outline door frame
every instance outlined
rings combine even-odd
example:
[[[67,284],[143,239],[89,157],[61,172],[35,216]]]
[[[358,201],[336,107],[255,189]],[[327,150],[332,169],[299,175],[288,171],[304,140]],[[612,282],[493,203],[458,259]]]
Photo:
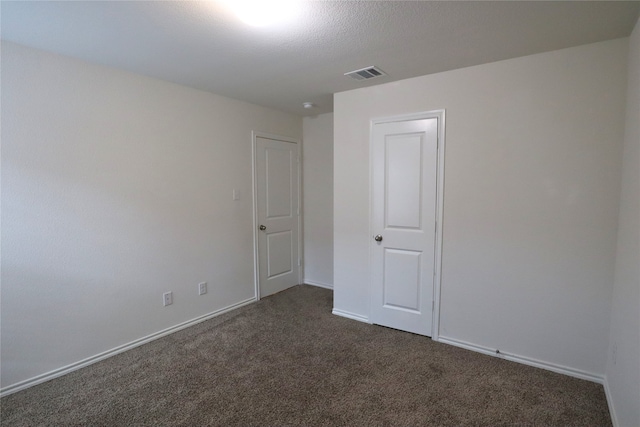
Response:
[[[260,274],[259,267],[258,222],[257,165],[257,138],[261,137],[264,138],[296,144],[298,148],[298,160],[297,164],[298,184],[298,205],[297,209],[298,225],[298,284],[302,283],[303,272],[302,259],[302,253],[303,249],[302,244],[302,199],[302,184],[301,171],[302,157],[301,143],[300,139],[288,137],[257,131],[252,131],[252,182],[253,204],[253,235],[254,257],[254,298],[257,302],[261,299],[259,282]]]
[[[443,219],[445,148],[445,109],[378,118],[370,120],[369,145],[369,182],[373,184],[373,176],[374,172],[373,161],[374,125],[380,124],[436,118],[438,123],[437,132],[436,183],[436,213],[435,248],[433,292],[432,331],[431,340],[439,341],[440,300],[441,292],[443,229]],[[373,199],[373,185],[369,187],[369,203],[370,207],[369,216],[369,235],[374,235],[373,224],[374,212]],[[373,298],[373,269],[370,267],[370,298]],[[374,248],[373,240],[369,237],[369,259],[372,259]],[[370,308],[372,304],[370,300]]]

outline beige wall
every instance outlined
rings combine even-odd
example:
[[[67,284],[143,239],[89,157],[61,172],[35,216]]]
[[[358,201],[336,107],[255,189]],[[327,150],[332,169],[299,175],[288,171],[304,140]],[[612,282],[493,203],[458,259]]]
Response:
[[[3,42],[2,47],[2,263],[1,376],[3,389],[55,370],[254,297],[251,147],[251,130],[302,138],[302,118],[184,87]],[[162,292],[173,291],[174,305],[162,307]],[[197,284],[208,281],[208,294],[198,297]],[[232,201],[232,189],[240,190],[241,200]]]
[[[303,118],[303,186],[304,190],[303,205],[304,237],[304,277],[305,283],[331,288],[333,284],[333,140],[333,112],[316,116]]]
[[[627,39],[620,39],[478,66],[335,94],[334,106],[334,308],[341,313],[364,319],[369,317],[369,128],[371,119],[439,109],[446,109],[446,136],[443,251],[440,337],[484,351],[499,351],[520,360],[599,381],[604,377],[618,214],[621,154],[625,112]]]
[[[606,385],[610,399],[611,411],[617,426],[640,426],[640,22],[639,20],[630,39],[629,54],[626,122],[622,166],[622,185],[613,297],[611,309],[611,329],[609,339],[609,349],[606,372]]]

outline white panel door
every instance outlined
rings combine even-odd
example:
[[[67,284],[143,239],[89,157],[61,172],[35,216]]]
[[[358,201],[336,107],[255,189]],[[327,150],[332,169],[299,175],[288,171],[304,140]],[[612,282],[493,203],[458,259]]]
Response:
[[[435,254],[436,188],[437,166],[437,118],[374,124],[372,138],[372,246],[372,297],[371,322],[378,324],[431,337],[432,324]]]
[[[299,221],[298,178],[298,144],[257,136],[256,141],[256,172],[258,243],[258,277],[259,297],[265,297],[298,284],[299,279],[298,226]]]

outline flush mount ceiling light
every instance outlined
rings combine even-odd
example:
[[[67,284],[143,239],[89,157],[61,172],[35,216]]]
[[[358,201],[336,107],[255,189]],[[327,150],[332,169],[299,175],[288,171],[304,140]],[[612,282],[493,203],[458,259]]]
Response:
[[[305,109],[310,109],[316,107],[314,106],[316,105],[311,102],[305,102],[304,101],[303,106]]]
[[[229,6],[242,21],[249,25],[257,27],[262,27],[284,23],[293,19],[298,12],[299,0],[227,0],[226,2]]]

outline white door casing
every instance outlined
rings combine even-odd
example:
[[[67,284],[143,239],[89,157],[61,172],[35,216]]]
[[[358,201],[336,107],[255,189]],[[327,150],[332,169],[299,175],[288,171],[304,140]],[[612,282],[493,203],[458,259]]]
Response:
[[[254,133],[255,213],[256,259],[256,298],[259,299],[299,284],[300,269],[299,242],[300,230],[299,185],[299,145],[297,141],[282,137]]]
[[[443,112],[372,122],[371,144],[372,214],[371,263],[372,282],[370,322],[422,335],[437,337],[437,318],[434,314],[439,296],[439,288],[441,232],[437,226],[438,219],[443,214],[440,206],[442,173],[438,174],[439,157],[438,140],[442,130]]]

